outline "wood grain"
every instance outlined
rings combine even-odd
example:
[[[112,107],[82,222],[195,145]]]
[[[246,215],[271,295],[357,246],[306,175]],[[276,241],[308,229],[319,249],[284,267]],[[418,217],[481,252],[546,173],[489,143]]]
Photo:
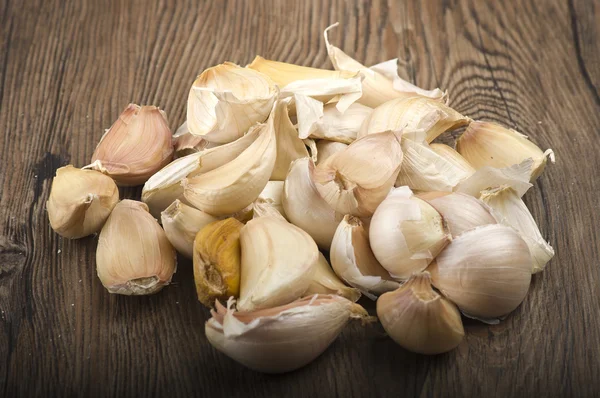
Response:
[[[599,283],[600,223],[598,133],[600,125],[600,2],[581,0],[517,0],[490,3],[476,0],[414,1],[178,1],[5,0],[0,3],[0,388],[3,396],[309,396],[313,397],[414,396],[589,396],[600,393],[600,296]],[[438,86],[450,91],[451,105],[474,118],[497,121],[526,133],[543,148],[552,147],[558,157],[524,199],[557,253],[545,272],[534,277],[530,292],[522,306],[497,327],[467,321],[467,337],[458,349],[446,355],[427,357],[407,353],[386,337],[380,326],[350,325],[323,356],[299,371],[277,377],[251,372],[210,348],[202,329],[209,314],[195,298],[190,262],[181,259],[173,284],[156,296],[134,298],[109,295],[94,274],[96,236],[72,242],[58,237],[50,228],[44,208],[54,170],[64,164],[87,165],[98,139],[129,102],[155,104],[166,110],[173,129],[184,120],[187,91],[195,76],[206,67],[228,60],[245,65],[256,55],[311,66],[330,67],[321,34],[324,28],[337,20],[342,26],[331,34],[335,43],[368,65],[398,56],[403,76],[427,88]],[[139,188],[122,191],[125,197],[139,196]]]

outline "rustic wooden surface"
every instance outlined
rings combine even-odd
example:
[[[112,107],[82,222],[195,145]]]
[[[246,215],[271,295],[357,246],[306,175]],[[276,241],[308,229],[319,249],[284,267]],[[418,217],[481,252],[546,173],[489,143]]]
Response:
[[[403,1],[186,1],[3,0],[0,7],[0,390],[4,396],[308,396],[312,397],[437,396],[587,396],[600,394],[599,194],[600,62],[600,2],[581,0],[543,0],[487,2],[477,0]],[[54,170],[69,163],[86,165],[100,137],[129,102],[154,104],[166,109],[173,129],[183,121],[188,88],[196,75],[207,67],[228,60],[245,65],[256,55],[311,66],[330,67],[321,34],[324,28],[337,20],[343,26],[331,35],[335,43],[368,65],[399,56],[401,75],[425,87],[439,86],[450,91],[451,105],[472,117],[497,121],[525,132],[543,148],[553,147],[559,160],[545,172],[525,199],[557,253],[545,272],[534,277],[530,292],[522,306],[497,327],[467,321],[467,337],[457,350],[446,355],[426,357],[408,353],[392,343],[379,326],[350,325],[326,353],[309,366],[290,374],[270,377],[249,371],[212,349],[202,331],[209,312],[196,301],[190,263],[182,260],[172,286],[152,297],[123,297],[107,294],[94,273],[96,236],[72,242],[58,237],[49,227],[45,207]],[[140,188],[123,192],[129,198],[140,194]]]

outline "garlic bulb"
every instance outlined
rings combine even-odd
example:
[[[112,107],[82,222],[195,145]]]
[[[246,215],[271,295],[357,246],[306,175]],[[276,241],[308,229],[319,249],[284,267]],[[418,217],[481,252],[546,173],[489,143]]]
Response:
[[[111,293],[130,295],[142,295],[156,293],[169,283],[176,270],[176,253],[160,225],[150,214],[147,207],[144,203],[131,200],[123,200],[116,205],[101,231],[96,254],[96,264],[98,276],[106,289]]]
[[[375,300],[377,295],[396,289],[399,285],[381,265],[375,257],[369,245],[368,233],[360,219],[352,216],[346,215],[336,230],[331,246],[330,255],[332,266],[337,275],[350,285],[358,289],[370,299]]]
[[[202,228],[218,219],[208,214],[187,205],[176,199],[171,205],[161,213],[161,219],[163,228],[167,237],[175,249],[180,253],[190,259],[193,257],[193,246],[196,235]]]
[[[240,232],[244,224],[233,218],[227,219],[210,223],[200,230],[194,240],[193,254],[194,276],[197,293],[199,301],[208,307],[212,307],[216,299],[225,299],[238,296],[240,289],[240,269],[241,257]]]
[[[131,186],[143,184],[151,176],[171,161],[173,157],[172,139],[165,113],[154,106],[140,106],[130,103],[121,114],[118,119],[104,135],[93,154],[91,167],[113,178],[120,186]]]
[[[457,151],[477,169],[486,166],[498,168],[508,167],[522,162],[528,158],[532,158],[534,163],[531,170],[530,181],[534,181],[544,170],[548,156],[554,164],[554,153],[550,149],[544,152],[524,135],[512,129],[508,129],[497,124],[489,122],[476,121],[471,123],[464,133],[456,142]]]
[[[316,164],[324,163],[323,162],[334,154],[343,150],[349,146],[343,143],[325,140],[319,140],[316,144],[317,151],[318,155]]]
[[[447,231],[441,216],[431,205],[415,196],[408,187],[401,187],[393,190],[377,209],[372,218],[369,230],[370,245],[376,258],[392,277],[401,280],[405,280],[413,273],[424,270],[427,266],[444,248],[451,241],[451,236]]]
[[[319,259],[317,262],[315,273],[312,281],[308,289],[304,292],[303,296],[311,296],[315,294],[329,294],[341,296],[356,303],[361,295],[360,290],[346,286],[334,272],[323,254],[319,252]]]
[[[461,193],[435,192],[428,192],[417,195],[419,198],[424,200],[439,212],[453,238],[457,237],[463,233],[476,227],[499,223],[493,211],[490,207],[480,200],[474,197]]]
[[[403,129],[405,131],[422,131],[426,132],[426,141],[431,142],[442,133],[468,124],[471,119],[462,115],[453,109],[438,101],[422,97],[413,97],[409,98],[401,98],[389,101],[375,108],[371,114],[366,118],[361,127],[358,138],[371,134],[390,130],[395,131]]]
[[[447,161],[453,164],[454,166],[462,171],[462,173],[470,175],[474,174],[476,170],[472,165],[453,148],[445,144],[437,143],[429,143],[429,148],[445,159]]]
[[[218,144],[211,143],[200,136],[195,136],[190,133],[186,121],[181,125],[173,135],[172,139],[176,157],[178,158],[207,149],[218,146]]]
[[[369,319],[366,310],[359,305],[339,296],[327,295],[317,295],[304,298],[282,306],[250,312],[237,312],[232,309],[233,301],[229,300],[227,310],[217,301],[216,311],[211,311],[212,317],[205,325],[206,337],[215,348],[248,368],[265,373],[283,373],[297,369],[311,362],[327,349],[350,319]]]
[[[241,137],[256,123],[264,122],[270,113],[278,93],[277,87],[269,77],[256,71],[227,62],[207,69],[196,79],[192,86],[188,98],[187,117],[188,127],[191,134],[202,137],[208,141],[221,144],[231,142]]]
[[[476,228],[462,234],[451,242],[429,267],[434,286],[440,290],[442,294],[456,304],[465,315],[488,322],[507,315],[521,304],[528,290],[531,278],[531,258],[527,245],[515,230],[504,225],[496,224]]]
[[[544,240],[538,227],[530,212],[523,201],[515,190],[509,187],[505,187],[487,190],[482,193],[481,199],[499,214],[503,223],[512,227],[519,233],[528,246],[532,257],[533,263],[532,272],[535,273],[542,271],[548,262],[554,255],[554,249]]]
[[[320,248],[328,251],[337,227],[343,216],[335,212],[321,196],[317,190],[313,180],[314,165],[309,158],[297,159],[292,163],[284,184],[282,202],[286,217],[291,222],[306,231],[315,241]]]
[[[275,138],[277,150],[277,154],[275,164],[270,179],[283,181],[286,177],[291,162],[297,159],[306,157],[309,155],[303,141],[299,138],[298,133],[289,118],[287,106],[290,101],[282,100],[278,100],[275,105],[267,123],[270,125],[275,133]]]
[[[262,192],[258,195],[257,201],[259,200],[265,202],[269,204],[283,216],[285,217],[285,211],[283,205],[283,197],[284,181],[269,181],[266,185]]]
[[[352,143],[344,150],[336,154],[316,167],[314,175],[315,186],[321,195],[330,206],[339,213],[365,217],[371,216],[377,207],[390,191],[397,177],[403,159],[399,134],[390,131],[369,135]]]
[[[307,290],[313,279],[318,259],[318,249],[313,239],[301,229],[279,218],[264,216],[249,221],[241,230],[240,237],[242,253],[241,264],[241,276],[240,297],[237,308],[242,311],[248,311],[286,304],[298,298]]]
[[[457,347],[464,337],[464,330],[460,313],[453,303],[433,290],[429,273],[425,272],[413,275],[397,290],[383,294],[377,301],[377,314],[385,330],[394,341],[406,349],[418,353],[432,355],[447,352]]]
[[[69,165],[59,168],[56,172],[46,206],[51,227],[61,236],[72,239],[81,238],[97,232],[100,230],[119,199],[118,189],[113,180],[101,173],[93,170],[82,170]]]

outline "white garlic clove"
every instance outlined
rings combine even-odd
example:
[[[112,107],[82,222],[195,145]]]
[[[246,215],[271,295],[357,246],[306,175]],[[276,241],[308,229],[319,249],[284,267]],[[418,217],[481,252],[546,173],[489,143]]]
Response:
[[[218,220],[217,218],[187,205],[176,199],[171,205],[161,213],[161,220],[163,228],[167,237],[175,249],[180,253],[190,259],[193,257],[193,246],[196,235],[202,228],[210,223]]]
[[[257,201],[262,201],[269,204],[283,216],[285,217],[285,211],[283,205],[283,199],[284,181],[269,181],[266,185],[262,192],[258,195]]]
[[[298,133],[289,118],[288,111],[288,106],[289,100],[278,100],[275,104],[272,112],[267,123],[271,125],[275,134],[275,138],[277,150],[276,161],[270,179],[282,181],[285,180],[290,165],[294,160],[308,156],[308,152],[304,143],[299,137]]]
[[[324,163],[323,162],[334,154],[343,150],[349,146],[343,143],[325,140],[319,140],[316,144],[317,152],[318,154],[316,164]]]
[[[453,148],[445,144],[437,143],[429,143],[429,148],[445,159],[447,161],[453,164],[454,166],[462,171],[462,173],[470,175],[474,174],[476,170],[472,165]]]
[[[319,253],[319,259],[316,266],[316,270],[312,281],[308,289],[304,292],[303,296],[311,296],[315,294],[329,294],[341,296],[351,301],[355,302],[360,298],[361,294],[360,290],[346,286],[335,273],[322,253]]]

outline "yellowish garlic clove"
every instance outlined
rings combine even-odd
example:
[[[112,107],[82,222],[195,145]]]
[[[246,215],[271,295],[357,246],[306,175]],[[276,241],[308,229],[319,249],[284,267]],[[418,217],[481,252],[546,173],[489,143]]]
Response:
[[[439,143],[430,143],[429,146],[431,150],[432,150],[459,169],[465,174],[471,175],[475,173],[475,168],[463,157],[456,150],[449,146],[445,144]]]
[[[548,156],[554,164],[554,153],[550,149],[544,152],[524,135],[516,131],[491,122],[474,121],[457,141],[457,151],[477,169],[487,166],[502,168],[518,164],[529,158],[533,158],[533,164],[530,173],[530,181],[532,182],[544,171]]]
[[[103,136],[92,157],[92,163],[90,167],[110,176],[121,186],[133,186],[143,184],[155,173],[171,161],[173,157],[172,139],[165,113],[154,106],[140,106],[130,103],[121,114],[119,118]]]
[[[377,209],[371,220],[369,231],[370,244],[375,256],[380,263],[396,280],[407,280],[413,273],[423,271],[428,265],[444,248],[451,241],[451,237],[441,216],[433,207],[423,200],[413,195],[409,187],[401,187],[393,190]]]
[[[317,152],[318,154],[316,164],[324,163],[323,162],[334,154],[343,150],[348,147],[348,144],[326,140],[319,140],[316,144]]]
[[[230,297],[238,297],[240,292],[240,273],[241,255],[240,232],[244,225],[233,217],[213,222],[202,228],[195,237],[193,251],[194,278],[199,301],[208,307],[213,307],[215,300],[224,300]]]
[[[498,224],[475,228],[462,234],[451,242],[444,251],[440,253],[428,269],[431,274],[434,286],[440,290],[442,294],[455,303],[465,315],[485,322],[494,323],[514,310],[521,304],[528,290],[531,278],[531,257],[527,244],[513,228]]]
[[[188,258],[193,258],[193,252],[194,240],[197,234],[202,228],[218,219],[208,214],[187,205],[176,199],[171,205],[161,213],[161,219],[163,228],[167,237],[175,249],[180,253]]]
[[[330,255],[332,266],[336,274],[348,284],[358,289],[366,296],[373,300],[382,293],[396,289],[399,285],[382,266],[375,257],[370,247],[369,242],[368,232],[361,220],[352,216],[346,215],[336,230],[331,246]]]
[[[288,100],[278,100],[275,104],[271,115],[267,123],[272,126],[274,132],[277,149],[277,154],[275,164],[270,179],[284,181],[291,163],[297,159],[309,156],[308,152],[304,143],[299,137],[297,131],[289,118],[288,111]]]
[[[144,203],[131,200],[122,200],[114,208],[100,234],[96,255],[96,264],[98,276],[106,289],[111,293],[127,295],[143,295],[156,293],[170,283],[172,277],[176,270],[176,253],[163,230],[158,223],[150,214],[147,207]]]
[[[205,325],[205,333],[208,340],[216,349],[245,366],[256,371],[268,373],[282,373],[291,371],[306,365],[322,354],[335,339],[350,319],[371,320],[365,309],[359,305],[340,296],[328,295],[316,295],[311,297],[307,297],[282,306],[249,312],[237,312],[232,308],[234,300],[230,300],[226,309],[217,302],[216,311],[211,311],[212,316]]]
[[[97,171],[91,170],[84,170],[68,165],[58,169],[52,183],[50,194],[46,206],[51,227],[55,232],[64,237],[72,239],[81,238],[97,232],[101,229],[119,199],[119,194],[117,186],[111,178]]]
[[[355,302],[360,298],[361,294],[360,290],[345,285],[332,269],[324,255],[319,252],[319,259],[316,266],[316,270],[312,281],[307,291],[304,292],[303,296],[311,296],[315,294],[328,294],[341,296],[351,301]]]
[[[428,272],[423,272],[412,276],[399,289],[384,294],[377,300],[377,315],[388,335],[399,345],[410,351],[422,354],[431,355],[439,354],[450,351],[459,345],[465,335],[460,313],[453,303],[433,290],[430,276]]]

